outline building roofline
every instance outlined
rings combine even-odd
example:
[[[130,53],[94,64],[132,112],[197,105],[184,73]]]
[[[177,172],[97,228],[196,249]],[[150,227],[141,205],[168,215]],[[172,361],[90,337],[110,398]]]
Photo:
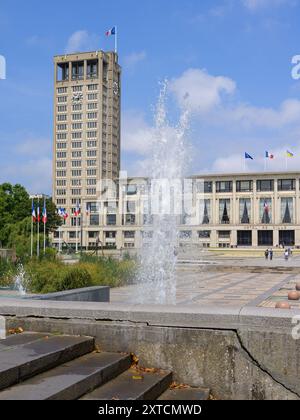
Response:
[[[89,54],[96,53],[100,53],[98,52],[105,54],[117,54],[116,52],[112,50],[110,51],[105,51],[100,49],[98,50],[86,51],[82,52],[64,53],[54,55],[53,58],[65,57],[77,55]]]

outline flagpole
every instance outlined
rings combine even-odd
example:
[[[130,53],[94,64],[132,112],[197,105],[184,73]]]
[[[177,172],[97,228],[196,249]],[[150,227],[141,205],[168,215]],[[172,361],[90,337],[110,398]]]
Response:
[[[288,171],[288,157],[286,154],[286,171]]]
[[[37,257],[39,257],[40,253],[39,239],[40,233],[40,213],[39,198],[38,200],[38,207],[37,222],[38,222],[37,229]]]
[[[46,253],[46,225],[47,221],[46,216],[46,201],[44,197],[44,216],[43,214],[44,222],[43,220],[44,224],[44,256]]]
[[[118,51],[118,29],[116,25],[115,27],[115,51],[116,55]]]
[[[33,214],[34,202],[32,197],[32,207],[31,222],[31,259],[33,256]]]

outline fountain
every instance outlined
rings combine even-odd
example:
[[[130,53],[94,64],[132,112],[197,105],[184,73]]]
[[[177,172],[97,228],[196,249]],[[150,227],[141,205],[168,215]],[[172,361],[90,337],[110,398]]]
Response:
[[[18,291],[21,297],[26,295],[26,290],[25,283],[26,273],[23,265],[21,263],[18,267],[17,273],[14,280],[14,290]]]
[[[185,165],[187,161],[186,157],[185,134],[188,127],[189,113],[187,109],[182,111],[178,125],[172,127],[167,119],[167,108],[168,84],[166,80],[162,85],[156,109],[155,122],[155,133],[152,146],[152,153],[148,171],[151,181],[149,188],[149,212],[151,219],[152,238],[150,244],[144,244],[139,254],[141,265],[137,278],[138,288],[137,296],[138,303],[165,304],[176,304],[176,264],[177,260],[176,251],[178,240],[178,217],[182,216],[182,190]]]

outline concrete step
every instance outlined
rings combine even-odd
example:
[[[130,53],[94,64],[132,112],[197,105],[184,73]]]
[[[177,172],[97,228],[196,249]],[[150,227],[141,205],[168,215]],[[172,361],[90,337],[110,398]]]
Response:
[[[210,393],[209,389],[201,388],[184,388],[180,389],[170,389],[163,393],[157,400],[172,401],[204,401],[209,399]]]
[[[93,391],[80,399],[85,400],[155,400],[169,387],[172,381],[172,372],[160,371],[150,373],[140,372],[133,368],[131,368],[111,381]]]
[[[57,336],[46,336],[35,341],[20,345],[11,348],[7,351],[0,351],[0,390],[8,387],[40,373],[50,369],[93,351],[94,347],[94,339],[89,337]]]
[[[3,351],[7,351],[14,347],[16,347],[24,344],[28,344],[48,336],[47,334],[39,333],[30,333],[26,333],[11,335],[6,338],[7,339],[1,340],[0,341],[0,352]]]
[[[129,368],[131,363],[131,359],[129,355],[123,355],[111,353],[91,353],[87,355],[62,365],[44,373],[38,375],[33,378],[0,392],[0,400],[74,400],[79,398],[85,394],[92,391],[99,386],[114,378]]]

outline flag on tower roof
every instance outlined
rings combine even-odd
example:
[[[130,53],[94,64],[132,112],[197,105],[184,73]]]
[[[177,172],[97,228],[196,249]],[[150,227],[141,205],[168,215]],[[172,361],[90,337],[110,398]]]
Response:
[[[116,35],[116,28],[115,26],[106,32],[106,36],[109,36]]]

